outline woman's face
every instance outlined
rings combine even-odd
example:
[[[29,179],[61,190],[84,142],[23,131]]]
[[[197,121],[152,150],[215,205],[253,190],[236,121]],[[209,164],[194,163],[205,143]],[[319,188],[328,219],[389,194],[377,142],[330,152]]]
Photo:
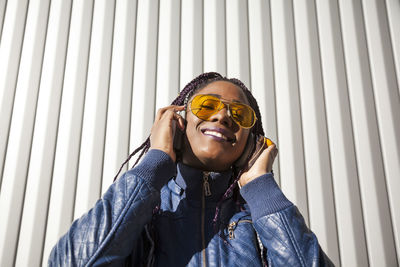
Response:
[[[250,129],[245,129],[236,124],[228,114],[227,108],[223,108],[218,112],[214,114],[206,121],[198,118],[188,109],[186,115],[187,124],[186,127],[186,136],[182,156],[183,163],[201,169],[211,171],[220,171],[229,169],[235,161],[239,158],[243,151],[249,135]],[[249,104],[245,95],[239,87],[232,83],[225,81],[217,81],[209,84],[195,93],[193,97],[199,94],[211,94],[216,95],[222,99],[229,102],[237,102]]]

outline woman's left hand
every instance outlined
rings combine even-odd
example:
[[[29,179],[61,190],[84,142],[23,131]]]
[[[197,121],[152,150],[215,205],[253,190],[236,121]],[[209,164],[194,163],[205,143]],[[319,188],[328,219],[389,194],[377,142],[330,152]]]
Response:
[[[273,143],[265,149],[258,158],[250,169],[242,174],[239,180],[240,187],[241,186],[243,186],[249,182],[262,175],[272,171],[272,166],[275,159],[278,154],[278,149],[277,149],[275,144]]]

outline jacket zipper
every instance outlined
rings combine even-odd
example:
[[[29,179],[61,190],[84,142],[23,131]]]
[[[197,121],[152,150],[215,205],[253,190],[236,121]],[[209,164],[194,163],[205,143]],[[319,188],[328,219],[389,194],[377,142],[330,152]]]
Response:
[[[202,202],[202,207],[201,222],[202,242],[202,259],[203,263],[202,266],[206,267],[207,265],[206,260],[205,241],[205,198],[206,196],[210,196],[211,194],[210,186],[208,181],[209,173],[207,172],[203,172],[203,183]]]
[[[203,179],[204,191],[204,195],[207,196],[211,196],[211,191],[210,186],[208,181],[208,177],[209,173],[208,172],[204,172],[203,175]]]
[[[242,221],[235,222],[235,221],[231,223],[228,225],[228,229],[229,239],[231,240],[235,238],[234,231],[238,224],[241,223],[245,222],[252,223],[252,221],[250,220],[240,220]]]

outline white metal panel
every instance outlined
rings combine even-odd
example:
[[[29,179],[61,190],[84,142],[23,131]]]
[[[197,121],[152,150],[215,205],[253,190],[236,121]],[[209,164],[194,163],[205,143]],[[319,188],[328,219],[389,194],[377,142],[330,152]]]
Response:
[[[81,172],[94,173],[91,186],[79,184],[76,205],[81,205],[81,191],[97,198],[101,189],[105,191],[127,154],[145,140],[152,125],[155,109],[168,104],[185,84],[203,71],[215,71],[242,79],[251,89],[259,103],[266,134],[279,144],[280,156],[274,167],[276,178],[280,177],[283,190],[299,207],[324,249],[339,266],[391,266],[399,263],[398,197],[395,192],[399,185],[399,95],[399,27],[400,9],[398,1],[388,0],[339,1],[340,13],[337,1],[263,1],[259,0],[147,1],[116,1],[115,17],[113,3],[96,2],[92,32],[93,1],[73,1],[70,31],[66,30],[71,2],[53,2],[51,11],[46,47],[37,40],[45,38],[47,23],[34,24],[35,20],[47,21],[46,16],[32,16],[39,1],[30,3],[28,31],[22,48],[22,43],[28,4],[25,0],[13,1],[0,0],[0,32],[3,25],[0,43],[0,156],[0,171],[6,165],[0,197],[3,213],[17,215],[3,220],[12,223],[1,225],[0,240],[12,244],[3,250],[11,264],[22,265],[46,265],[50,250],[57,240],[69,227],[74,214],[76,182],[79,162],[81,168],[97,156],[101,159]],[[47,224],[45,220],[51,171],[54,164]],[[95,136],[99,151],[92,155],[89,135]],[[67,56],[62,44],[56,44],[56,36],[66,39],[68,33]],[[90,123],[104,126],[95,135]],[[38,87],[43,52],[44,57],[40,91]],[[63,30],[55,31],[60,20],[64,21]],[[107,51],[101,61],[98,55],[108,45]],[[58,133],[56,126],[59,107],[60,111]],[[80,210],[85,213],[91,205],[87,204]],[[94,114],[95,107],[101,107],[101,112]],[[16,160],[22,159],[16,171]],[[91,67],[87,81],[87,65]],[[62,89],[61,108],[58,101]],[[82,125],[85,102],[85,121]],[[20,67],[21,49],[24,50]],[[53,153],[56,133],[55,157]],[[282,173],[276,172],[279,164]],[[90,36],[92,43],[89,57]],[[62,68],[65,59],[65,74]]]
[[[333,182],[335,197],[335,201],[338,235],[340,251],[340,265],[345,266],[368,266],[368,259],[365,236],[358,178],[351,121],[350,105],[348,95],[341,33],[337,2],[328,0],[316,2],[316,9],[318,22],[320,49],[321,53],[321,63],[326,109],[326,115],[329,139],[329,147]]]
[[[296,204],[308,223],[308,216],[307,195],[303,146],[300,102],[299,98],[296,53],[294,34],[293,8],[291,0],[285,0],[283,1],[271,1],[272,26],[275,75],[276,97],[277,114],[279,142],[280,171],[281,187],[288,198]]]
[[[94,5],[89,62],[83,122],[77,186],[75,204],[74,218],[78,218],[95,204],[101,194],[103,163],[107,110],[112,46],[113,26],[115,7],[115,2],[107,0],[97,0]]]
[[[339,1],[340,11],[342,22],[342,26],[346,66],[354,134],[360,185],[363,205],[364,219],[369,257],[369,262],[371,266],[393,266],[397,265],[397,261],[393,234],[388,202],[387,191],[379,137],[376,112],[370,73],[370,64],[367,51],[361,4],[359,1],[350,2],[348,1]]]
[[[0,184],[1,186],[3,174],[10,127],[16,87],[21,54],[21,49],[23,41],[23,37],[25,28],[25,24],[28,6],[28,1],[10,1],[7,6],[7,12],[4,17],[4,22],[0,45],[0,130]]]
[[[181,33],[180,56],[180,90],[195,77],[203,72],[203,0],[183,0],[181,3]]]
[[[239,79],[249,88],[251,88],[250,77],[249,47],[248,12],[247,1],[243,0],[231,0],[226,2],[226,44],[227,66],[227,77],[234,77]]]
[[[400,186],[400,118],[400,99],[397,88],[398,87],[393,56],[390,43],[389,29],[386,16],[386,10],[383,2],[378,0],[363,0],[364,17],[370,62],[374,98],[376,105],[376,113],[378,120],[378,127],[384,167],[384,175],[389,198],[392,223],[397,251],[397,263],[400,263],[400,194],[397,193]]]
[[[49,18],[42,72],[36,115],[35,125],[32,144],[32,151],[30,156],[28,177],[27,181],[22,218],[17,251],[16,266],[39,266],[41,262],[42,251],[43,247],[47,216],[47,211],[55,151],[56,138],[64,73],[65,60],[71,5],[71,1],[52,1]]]
[[[49,5],[49,1],[31,1],[29,5],[27,20],[27,24],[24,38],[19,75],[16,91],[13,115],[8,143],[7,156],[4,166],[4,178],[2,183],[0,199],[0,209],[3,214],[0,218],[0,266],[12,266],[14,263],[20,225],[29,161],[33,131],[39,87],[43,56],[43,48],[45,41],[48,17]]]
[[[157,65],[156,103],[156,111],[161,108],[169,105],[177,96],[179,92],[179,74],[180,52],[179,48],[180,42],[180,0],[164,0],[160,2],[158,38]]]
[[[248,3],[249,29],[249,42],[251,78],[251,90],[258,103],[262,117],[262,123],[265,131],[265,135],[275,142],[279,150],[276,115],[276,107],[273,58],[272,43],[271,15],[270,10],[269,1],[257,0],[250,0]],[[280,183],[280,176],[279,165],[280,157],[277,157],[273,167],[275,179]]]
[[[309,216],[310,220],[310,227],[317,235],[321,246],[337,266],[340,262],[336,224],[336,219],[333,193],[327,129],[323,88],[319,48],[315,4],[311,1],[300,1],[293,1],[295,23],[297,52],[299,85],[302,114],[302,123],[307,182]]]
[[[136,21],[136,1],[125,0],[127,1],[117,1],[116,4],[113,45],[111,71],[108,108],[107,117],[107,125],[103,169],[102,192],[103,194],[112,182],[120,167],[127,157],[129,148],[130,117],[132,93],[132,83],[134,56]],[[123,172],[128,168],[125,165]]]
[[[89,50],[90,36],[92,21],[93,1],[74,1],[72,6],[67,53],[60,114],[58,130],[56,152],[54,164],[53,176],[48,214],[42,265],[47,267],[47,261],[50,251],[62,234],[66,232],[70,225],[73,218],[76,182],[78,170],[79,153],[84,102],[86,83]]]
[[[153,123],[155,104],[156,75],[157,51],[158,13],[159,6],[157,0],[139,0],[138,5],[136,31],[136,39],[133,88],[131,119],[130,151],[132,151],[145,141],[149,134]],[[130,166],[132,166],[135,161],[131,159]]]
[[[215,71],[220,73],[221,75],[226,76],[226,30],[225,7],[225,0],[204,0],[204,23],[203,25],[204,29],[203,33],[204,41],[203,39],[204,55],[203,54],[204,62],[204,72],[208,72]]]
[[[1,43],[1,39],[3,26],[5,13],[6,10],[7,0],[1,0],[0,3],[0,45]]]
[[[399,31],[400,25],[400,4],[398,0],[386,0],[387,17],[388,21],[391,40],[391,47],[393,51],[393,55],[395,64],[397,80],[397,86],[400,95],[400,29]],[[383,14],[381,19],[385,19],[386,14]],[[400,253],[398,250],[398,254]]]

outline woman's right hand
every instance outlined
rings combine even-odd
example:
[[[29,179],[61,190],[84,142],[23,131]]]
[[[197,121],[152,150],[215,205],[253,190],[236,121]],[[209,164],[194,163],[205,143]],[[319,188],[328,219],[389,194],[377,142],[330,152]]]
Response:
[[[176,112],[184,110],[184,106],[171,105],[166,107],[159,109],[153,125],[151,130],[150,141],[150,149],[158,149],[163,151],[171,157],[174,162],[176,161],[176,154],[174,150],[173,144],[176,128],[179,127],[178,131],[179,130],[184,131],[185,126],[183,117],[176,113]]]

